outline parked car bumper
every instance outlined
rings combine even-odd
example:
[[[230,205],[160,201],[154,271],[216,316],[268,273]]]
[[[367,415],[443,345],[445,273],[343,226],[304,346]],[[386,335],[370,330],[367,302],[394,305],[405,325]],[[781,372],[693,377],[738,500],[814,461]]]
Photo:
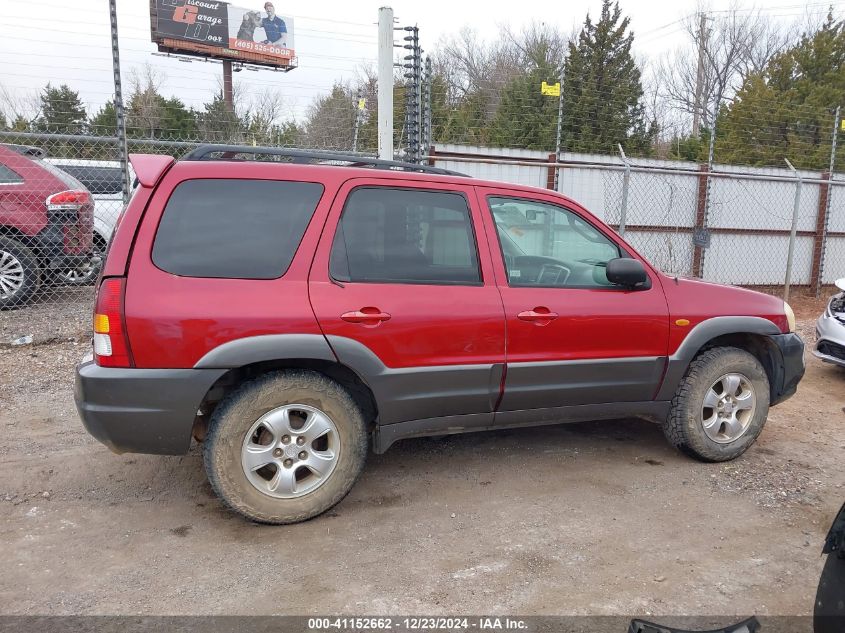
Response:
[[[804,350],[805,346],[800,336],[794,333],[771,336],[771,338],[780,351],[782,360],[781,367],[774,367],[774,378],[772,386],[772,396],[770,404],[774,405],[784,401],[796,393],[797,387],[805,372]]]
[[[75,253],[68,253],[65,244],[65,237],[62,225],[49,225],[35,236],[33,243],[43,263],[43,267],[49,270],[59,270],[74,268],[91,260],[93,255],[93,248],[91,252]]]
[[[845,367],[845,324],[840,321],[827,310],[818,319],[816,325],[816,343],[813,354],[825,362],[836,364]]]
[[[199,406],[213,384],[226,371],[222,369],[159,369],[111,368],[98,366],[89,355],[77,366],[74,393],[77,409],[85,427],[91,435],[117,453],[184,454],[189,449],[193,425]]]

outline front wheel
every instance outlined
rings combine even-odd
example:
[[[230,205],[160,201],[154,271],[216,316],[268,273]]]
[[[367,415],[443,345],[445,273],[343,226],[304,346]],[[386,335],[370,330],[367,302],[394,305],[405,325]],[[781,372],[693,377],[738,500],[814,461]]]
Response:
[[[672,400],[669,416],[663,425],[664,434],[673,445],[684,453],[701,460],[715,462],[731,460],[742,454],[752,445],[763,429],[769,410],[769,383],[767,374],[757,358],[743,350],[731,347],[720,347],[707,350],[692,361]]]
[[[204,461],[209,480],[216,493],[231,509],[258,523],[283,524],[304,521],[324,512],[339,502],[349,491],[361,472],[365,460],[368,442],[365,422],[360,410],[348,393],[337,383],[316,372],[287,370],[268,374],[246,383],[220,403],[212,416],[209,432],[204,445]]]

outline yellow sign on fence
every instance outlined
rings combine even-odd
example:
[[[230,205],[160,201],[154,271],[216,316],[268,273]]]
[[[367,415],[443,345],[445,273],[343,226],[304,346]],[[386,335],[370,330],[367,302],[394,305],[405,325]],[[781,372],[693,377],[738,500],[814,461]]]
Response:
[[[541,94],[547,96],[560,96],[560,83],[549,84],[544,80],[541,85]]]

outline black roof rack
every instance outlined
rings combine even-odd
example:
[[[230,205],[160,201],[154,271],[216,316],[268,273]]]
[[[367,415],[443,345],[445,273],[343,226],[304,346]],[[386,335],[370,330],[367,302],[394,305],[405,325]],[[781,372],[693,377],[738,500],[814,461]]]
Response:
[[[237,156],[246,155],[277,157],[294,164],[329,164],[353,167],[368,167],[379,169],[469,177],[465,174],[431,166],[404,162],[384,160],[366,156],[330,152],[243,145],[205,144],[195,148],[183,156],[181,160],[195,161],[208,160],[245,160]]]

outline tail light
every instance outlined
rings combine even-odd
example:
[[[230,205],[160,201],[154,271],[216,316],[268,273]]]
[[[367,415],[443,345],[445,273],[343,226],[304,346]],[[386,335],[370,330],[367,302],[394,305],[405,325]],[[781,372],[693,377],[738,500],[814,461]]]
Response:
[[[91,197],[88,191],[82,190],[67,190],[50,195],[46,200],[47,209],[53,215],[62,215],[68,212],[77,213],[80,208],[91,203]]]
[[[93,319],[93,348],[95,360],[98,365],[106,367],[129,367],[133,366],[132,358],[125,326],[124,308],[125,279],[113,277],[104,279],[98,289],[95,301],[95,311]]]

